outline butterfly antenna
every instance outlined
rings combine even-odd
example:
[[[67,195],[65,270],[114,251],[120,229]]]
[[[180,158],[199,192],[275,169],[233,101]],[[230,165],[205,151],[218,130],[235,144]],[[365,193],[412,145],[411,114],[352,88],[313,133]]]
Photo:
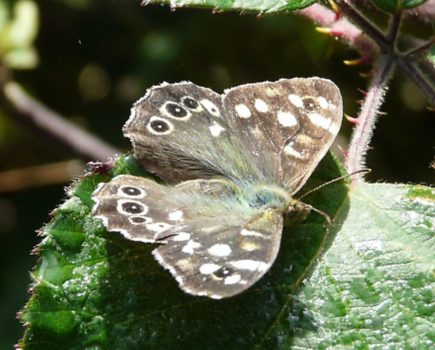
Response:
[[[349,174],[344,175],[326,182],[316,187],[301,195],[302,196],[297,199],[300,200],[310,194],[322,188],[334,183],[342,180],[360,173],[364,173],[366,174],[371,172],[371,169],[365,168],[366,169],[361,169],[353,172]]]

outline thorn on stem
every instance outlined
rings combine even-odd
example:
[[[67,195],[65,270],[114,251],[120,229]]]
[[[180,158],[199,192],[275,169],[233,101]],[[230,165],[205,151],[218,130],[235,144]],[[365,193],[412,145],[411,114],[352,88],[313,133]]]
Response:
[[[346,158],[348,157],[348,152],[344,149],[343,148],[341,145],[337,145],[337,147],[340,151],[345,159]]]
[[[359,75],[360,77],[365,78],[369,78],[373,76],[374,72],[374,70],[372,69],[366,72],[360,72]]]
[[[320,33],[328,35],[335,37],[340,37],[342,36],[342,32],[337,30],[332,29],[328,27],[315,27],[315,30],[319,32]]]
[[[363,90],[359,88],[357,89],[365,98],[367,95],[367,91]]]
[[[344,114],[345,117],[347,121],[354,125],[359,125],[360,123],[359,119],[357,118],[352,117],[346,114]]]
[[[337,20],[341,19],[341,12],[340,8],[337,3],[333,0],[328,0],[329,5],[334,13],[335,13],[335,21],[339,21]]]
[[[332,31],[329,27],[322,27],[318,26],[314,28],[316,29],[315,30],[320,33],[324,34],[331,35]]]
[[[33,256],[38,256],[40,255],[40,251],[39,247],[36,247],[32,249],[30,254]]]
[[[364,55],[360,57],[361,58],[350,60],[344,60],[343,63],[350,66],[359,65],[369,62],[370,57],[368,56],[370,55]]]

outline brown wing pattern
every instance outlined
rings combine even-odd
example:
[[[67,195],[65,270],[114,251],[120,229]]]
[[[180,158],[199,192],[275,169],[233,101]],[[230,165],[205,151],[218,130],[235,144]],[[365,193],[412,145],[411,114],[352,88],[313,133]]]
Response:
[[[296,78],[292,79],[283,79],[276,82],[266,82],[242,85],[226,91],[224,99],[224,108],[228,123],[234,132],[239,135],[245,150],[250,153],[250,157],[267,177],[271,181],[284,186],[292,193],[296,192],[303,184],[329,149],[340,128],[342,119],[342,100],[339,90],[334,83],[328,80],[319,78]]]
[[[163,186],[149,179],[126,175],[121,175],[102,185],[94,192],[93,198],[96,203],[92,215],[103,220],[105,227],[110,231],[121,232],[126,238],[137,241],[163,243],[152,252],[157,261],[172,273],[183,290],[190,294],[206,296],[217,299],[238,294],[257,282],[269,269],[276,258],[279,248],[283,223],[282,212],[270,209],[262,211],[247,207],[234,196],[234,184],[223,180],[194,180],[183,183],[176,187]]]

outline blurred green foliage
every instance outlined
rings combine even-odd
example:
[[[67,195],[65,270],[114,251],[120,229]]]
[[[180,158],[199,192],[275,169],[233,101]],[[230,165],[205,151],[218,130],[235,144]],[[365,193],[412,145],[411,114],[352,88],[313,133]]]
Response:
[[[182,10],[172,11],[167,7],[156,6],[140,7],[139,1],[127,0],[106,1],[66,0],[22,1],[8,0],[0,4],[0,37],[4,38],[12,23],[20,23],[19,33],[27,39],[20,38],[22,46],[0,41],[1,56],[5,60],[4,47],[33,52],[34,69],[14,70],[14,78],[43,103],[124,150],[129,150],[128,142],[122,138],[121,127],[127,118],[132,102],[141,96],[149,86],[164,81],[190,80],[218,91],[237,84],[297,76],[321,76],[334,80],[341,89],[345,100],[345,112],[353,117],[357,113],[361,94],[357,89],[365,89],[366,80],[358,75],[370,70],[371,66],[349,67],[342,65],[342,59],[356,58],[358,54],[332,38],[317,34],[312,23],[300,17],[291,15],[269,16],[241,15],[237,13],[213,14],[204,10]],[[434,125],[433,116],[425,107],[425,100],[416,88],[399,74],[392,82],[383,110],[388,115],[380,117],[368,158],[368,166],[373,169],[368,179],[376,181],[431,183],[433,174],[429,166],[433,156]],[[35,232],[48,218],[48,214],[63,198],[63,185],[0,194],[0,348],[10,348],[22,334],[22,328],[14,316],[27,299],[26,289],[30,281],[28,272],[36,262],[28,253],[39,240]],[[0,170],[4,170],[68,159],[74,156],[0,113]],[[352,127],[344,124],[341,143],[345,143]],[[19,16],[13,11],[24,3],[28,11]],[[32,67],[32,60],[27,59],[27,68]],[[16,58],[12,67],[23,61]],[[33,37],[39,27],[39,31],[33,43]]]
[[[35,68],[38,63],[38,56],[33,45],[33,43],[38,31],[39,21],[38,7],[33,1],[27,0],[20,0],[14,3],[0,2],[0,62],[5,66],[12,69],[28,69]]]

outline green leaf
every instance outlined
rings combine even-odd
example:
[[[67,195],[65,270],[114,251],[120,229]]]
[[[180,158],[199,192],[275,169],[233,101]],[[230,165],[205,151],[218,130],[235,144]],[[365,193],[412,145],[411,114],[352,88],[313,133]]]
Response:
[[[250,11],[264,13],[273,13],[298,10],[306,7],[318,1],[316,0],[145,0],[144,4],[169,4],[171,8],[188,7],[195,7],[208,8],[220,11]]]
[[[306,197],[311,205],[328,213],[334,223],[332,232],[326,233],[324,218],[313,212],[305,222],[286,227],[279,255],[270,272],[254,286],[238,296],[220,301],[187,295],[179,289],[175,280],[152,258],[151,251],[155,245],[129,241],[114,232],[106,232],[102,224],[88,215],[92,206],[91,194],[97,184],[121,173],[145,175],[132,157],[122,157],[110,172],[86,176],[72,187],[69,199],[55,211],[53,219],[43,229],[44,239],[37,248],[40,258],[33,274],[32,295],[20,317],[28,325],[19,346],[26,349],[145,349],[290,348],[318,349],[345,346],[362,349],[379,347],[428,349],[434,338],[432,322],[434,269],[433,239],[435,210],[435,191],[426,187],[398,185],[360,185],[347,197],[347,186],[342,182],[334,183]],[[304,189],[309,189],[341,174],[341,168],[331,156],[326,156]],[[325,247],[329,248],[323,257]]]
[[[435,340],[434,319],[434,283],[435,253],[434,249],[435,217],[435,190],[427,187],[407,185],[375,184],[362,184],[352,191],[346,220],[332,245],[299,295],[300,302],[304,304],[311,317],[316,323],[316,331],[304,328],[304,336],[295,338],[292,345],[315,349],[338,348],[343,345],[355,349],[384,348],[389,349],[431,349]]]
[[[381,9],[387,12],[394,13],[400,10],[404,10],[420,6],[421,5],[427,1],[428,0],[374,0],[374,3]]]
[[[269,328],[283,313],[289,314],[288,303],[321,252],[327,239],[324,218],[313,212],[306,222],[286,227],[280,254],[270,273],[258,283],[240,296],[220,301],[187,295],[179,289],[175,279],[152,258],[151,251],[156,245],[128,241],[119,234],[106,231],[100,222],[89,215],[92,205],[91,194],[99,182],[109,181],[111,177],[123,173],[146,175],[132,157],[120,158],[110,173],[85,176],[69,190],[71,197],[54,212],[54,217],[43,229],[44,239],[37,248],[40,258],[33,274],[32,296],[21,315],[21,319],[28,325],[20,346],[26,349],[82,349],[98,347],[116,349],[178,348],[233,347],[250,347],[259,343]],[[342,181],[312,194],[310,203],[335,218],[338,210],[346,200],[347,187]],[[327,156],[311,179],[306,189],[341,175],[340,168],[331,156]]]

